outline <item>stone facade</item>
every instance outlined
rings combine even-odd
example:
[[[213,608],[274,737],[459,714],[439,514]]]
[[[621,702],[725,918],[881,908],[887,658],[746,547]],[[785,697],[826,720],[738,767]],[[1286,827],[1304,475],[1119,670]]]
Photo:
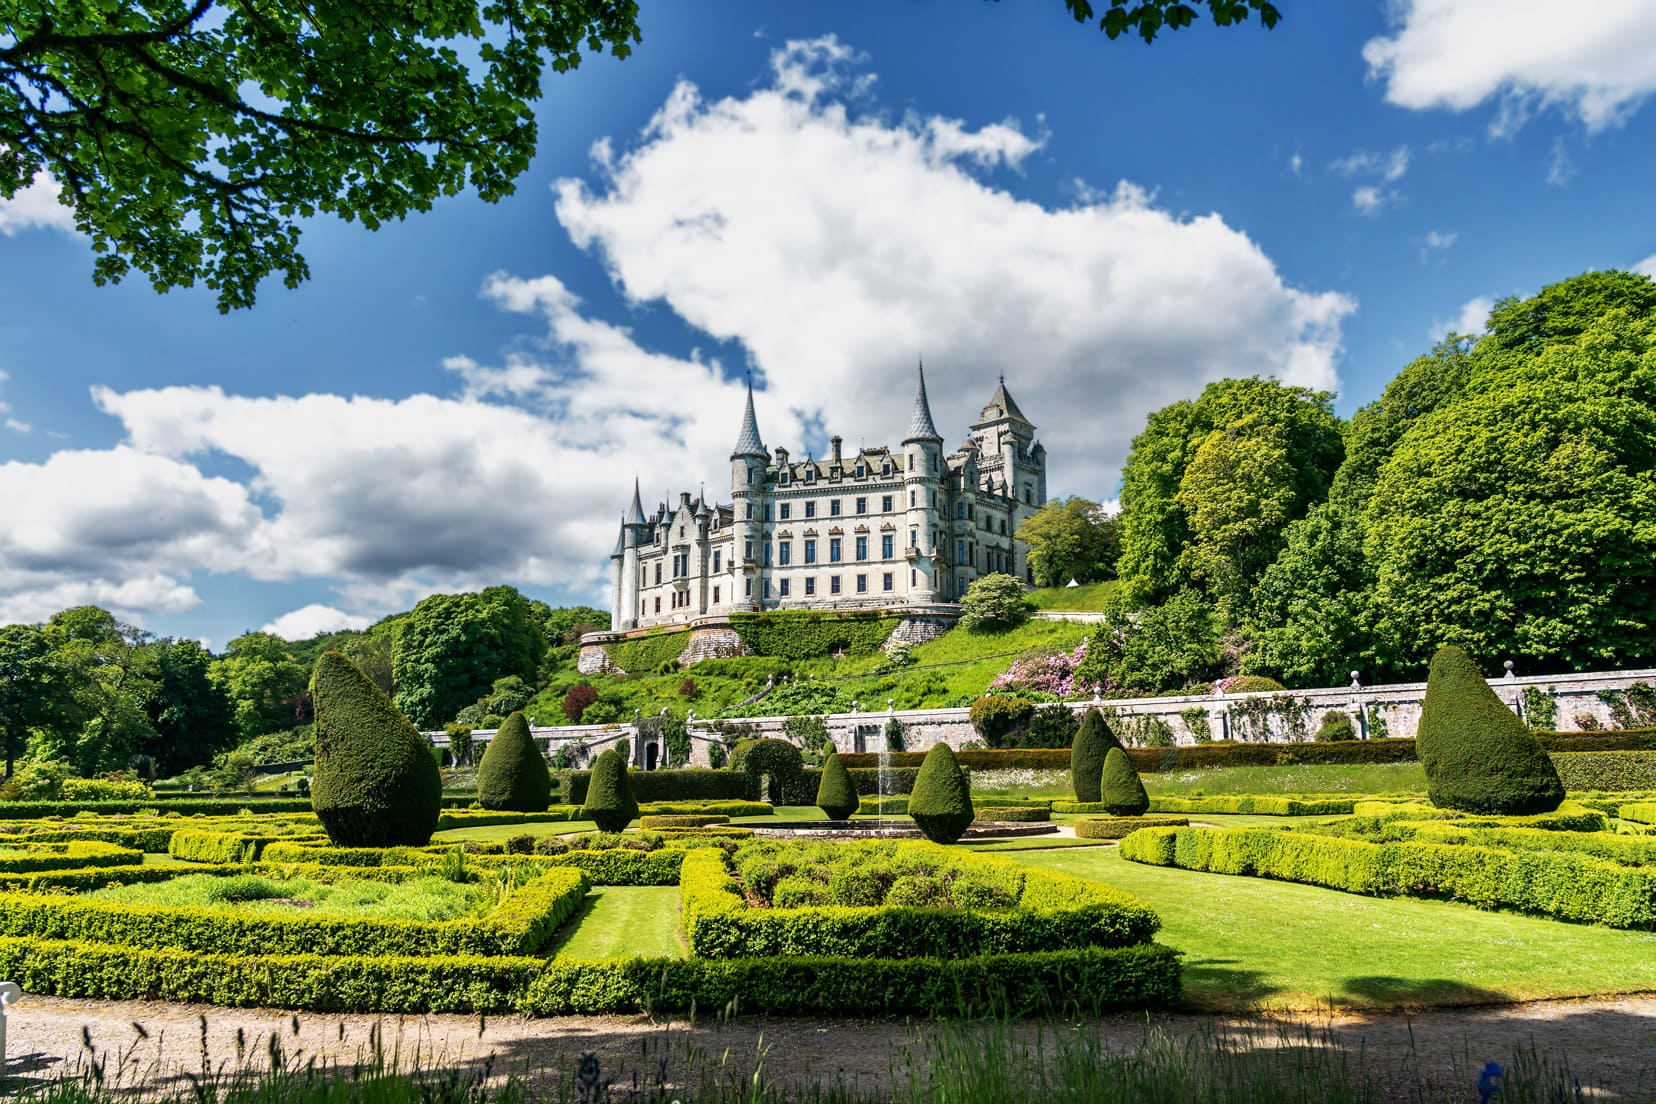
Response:
[[[899,448],[865,447],[848,456],[834,435],[828,458],[793,460],[785,447],[767,451],[759,433],[751,388],[731,464],[729,506],[683,492],[646,515],[637,483],[612,555],[614,591],[611,625],[618,631],[692,621],[738,611],[875,609],[955,603],[974,579],[999,571],[1032,582],[1025,545],[1016,539],[1017,526],[1047,501],[1047,459],[1034,429],[1001,382],[958,448],[945,456],[943,439],[933,425],[922,372],[909,425]]]
[[[678,658],[680,667],[686,667],[705,659],[732,658],[755,655],[754,651],[742,639],[736,631],[728,627],[700,627],[692,630],[688,645]]]

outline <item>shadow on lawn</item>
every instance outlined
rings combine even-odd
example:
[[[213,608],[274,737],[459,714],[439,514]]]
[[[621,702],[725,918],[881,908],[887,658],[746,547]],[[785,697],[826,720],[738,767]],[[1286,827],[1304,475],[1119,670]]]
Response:
[[[1447,1006],[1510,1004],[1513,998],[1508,994],[1443,978],[1408,978],[1380,975],[1344,978],[1342,994],[1334,997],[1334,1004],[1347,1003],[1340,998],[1378,1009]]]

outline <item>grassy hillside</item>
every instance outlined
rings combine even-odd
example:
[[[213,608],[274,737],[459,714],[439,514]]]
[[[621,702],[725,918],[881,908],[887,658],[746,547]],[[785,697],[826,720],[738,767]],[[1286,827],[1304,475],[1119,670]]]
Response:
[[[601,694],[595,717],[608,721],[631,717],[635,709],[648,717],[666,708],[681,716],[691,708],[700,717],[846,712],[855,700],[864,711],[884,711],[890,698],[900,710],[967,705],[1019,656],[1033,650],[1070,650],[1090,632],[1092,627],[1072,622],[1032,622],[1003,633],[971,632],[957,627],[937,640],[913,649],[909,665],[896,668],[884,654],[840,659],[824,658],[791,662],[765,657],[708,661],[669,675],[581,676],[572,664],[558,670],[526,711],[540,723],[564,723],[562,703],[569,688],[585,680]],[[789,681],[745,710],[738,705],[764,686],[768,677]]]
[[[1101,612],[1107,599],[1116,591],[1120,584],[1114,580],[1071,587],[1058,587],[1037,589],[1030,592],[1027,597],[1039,609],[1045,611],[1076,611]]]

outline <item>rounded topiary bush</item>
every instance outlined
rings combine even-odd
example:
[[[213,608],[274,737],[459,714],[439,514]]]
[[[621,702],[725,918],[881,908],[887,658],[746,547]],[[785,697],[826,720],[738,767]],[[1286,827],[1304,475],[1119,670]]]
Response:
[[[1324,713],[1315,736],[1316,741],[1347,741],[1357,739],[1356,728],[1349,714],[1338,710],[1330,710]]]
[[[772,738],[757,738],[741,741],[732,751],[729,768],[746,776],[745,796],[749,800],[768,801],[776,805],[812,805],[815,796],[804,772],[803,757],[799,747],[787,740]]]
[[[625,761],[615,749],[599,754],[592,767],[584,810],[587,816],[594,821],[601,832],[622,832],[631,821],[639,816],[639,807],[632,790]]]
[[[532,738],[528,723],[521,712],[513,712],[502,725],[488,746],[477,769],[478,802],[484,809],[540,813],[549,807],[551,792],[551,779],[545,758]]]
[[[436,828],[441,805],[441,777],[428,743],[391,700],[344,655],[329,651],[319,659],[311,680],[316,748],[311,793],[313,809],[333,845],[345,847],[425,846]]]
[[[1112,747],[1105,757],[1100,780],[1100,799],[1110,814],[1118,816],[1140,816],[1149,810],[1149,798],[1136,770],[1127,754],[1120,747]]]
[[[822,767],[815,803],[831,821],[846,820],[857,811],[860,800],[848,771],[841,761],[837,753],[829,753]]]
[[[953,843],[961,837],[975,817],[968,779],[959,766],[953,751],[946,744],[938,743],[928,752],[916,777],[908,806],[909,814],[926,837],[936,843]]]
[[[1429,799],[1437,806],[1475,813],[1501,815],[1529,815],[1555,810],[1565,795],[1553,763],[1526,725],[1497,697],[1471,659],[1457,646],[1444,646],[1433,656],[1417,736],[1417,753],[1427,778]]]
[[[1095,708],[1088,711],[1081,723],[1073,742],[1071,761],[1072,787],[1077,801],[1090,803],[1100,801],[1100,779],[1107,753],[1113,748],[1118,749],[1122,747],[1100,711]]]

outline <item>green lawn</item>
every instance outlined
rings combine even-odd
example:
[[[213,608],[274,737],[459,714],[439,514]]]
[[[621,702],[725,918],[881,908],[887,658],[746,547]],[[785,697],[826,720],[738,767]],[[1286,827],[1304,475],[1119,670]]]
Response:
[[[1036,589],[1028,594],[1027,598],[1040,610],[1101,612],[1106,601],[1120,585],[1116,580],[1074,586]]]
[[[1514,914],[1481,911],[1446,902],[1372,898],[1296,884],[1143,865],[1122,860],[1116,848],[1034,851],[1017,855],[1018,861],[1100,880],[1136,894],[1157,909],[1164,923],[1157,940],[1185,952],[1186,999],[1196,1008],[1227,1011],[1251,1008],[1381,1007],[1504,1002],[1656,990],[1656,933],[1627,931],[1558,922]]]
[[[582,959],[630,956],[653,957],[685,957],[686,951],[679,938],[679,891],[676,886],[656,887],[605,886],[592,888],[579,910],[562,931],[551,952],[556,956]]]

